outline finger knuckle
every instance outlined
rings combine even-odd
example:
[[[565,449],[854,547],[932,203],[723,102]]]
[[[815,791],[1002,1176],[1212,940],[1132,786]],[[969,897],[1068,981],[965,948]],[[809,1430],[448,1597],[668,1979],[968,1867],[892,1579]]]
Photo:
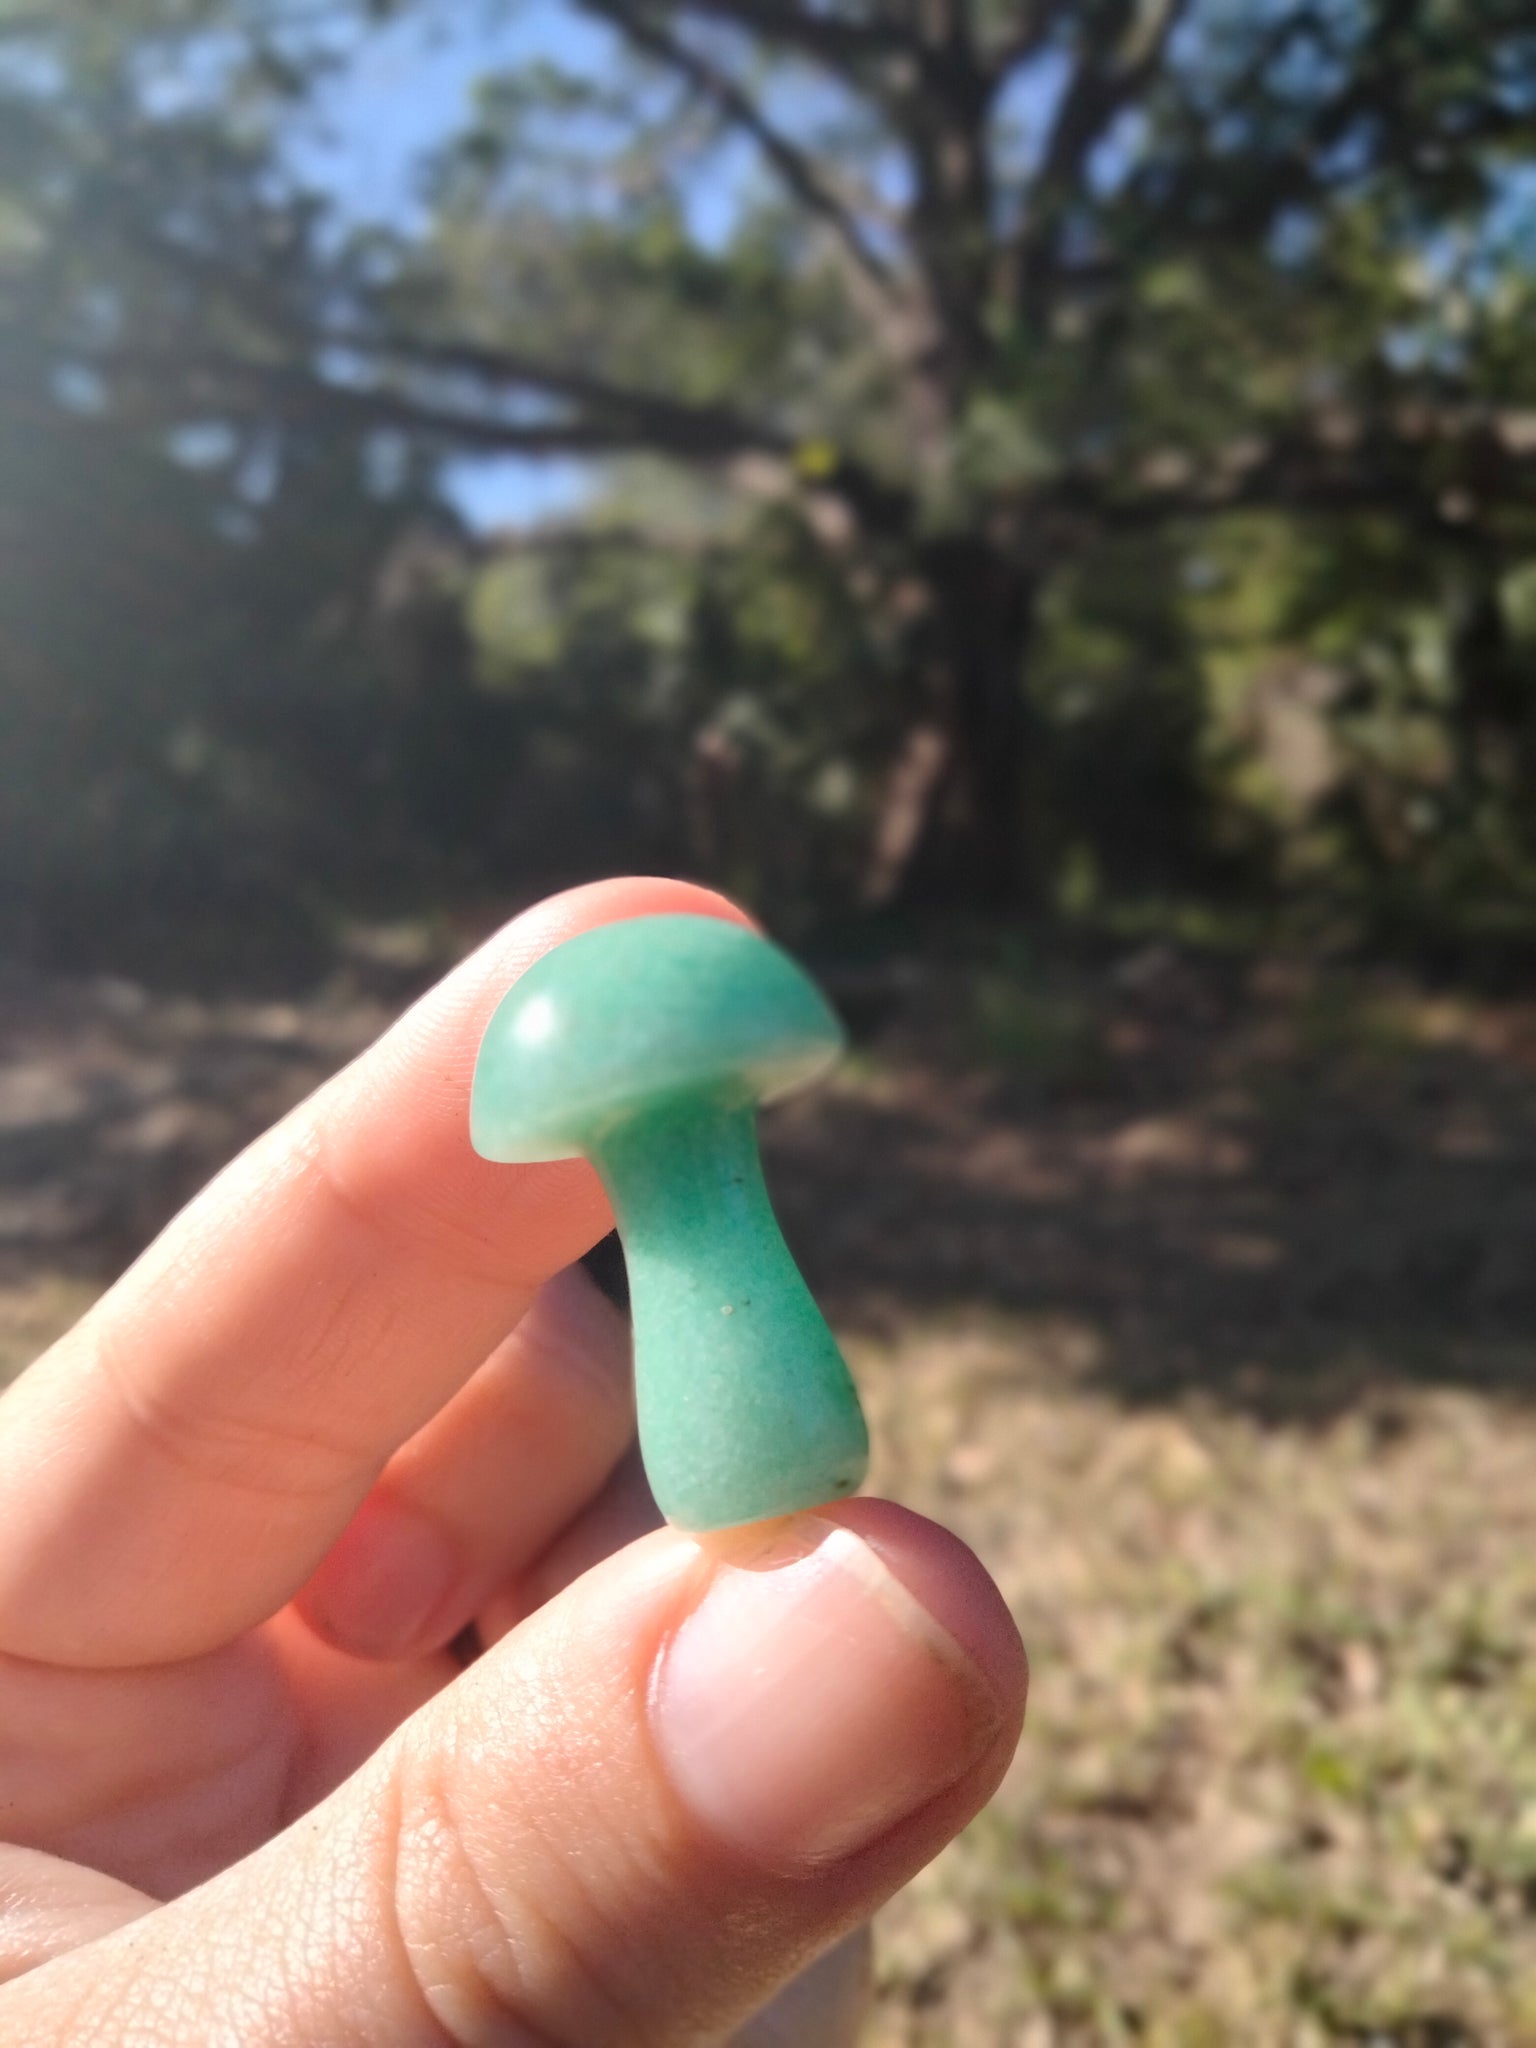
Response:
[[[399,1773],[392,1905],[402,1947],[435,2020],[454,2043],[494,2039],[525,2048],[641,2048],[660,2041],[647,2022],[632,1936],[602,1904],[612,1888],[594,1874],[603,1850],[590,1840],[577,1853],[543,1827],[527,1802],[510,1812],[506,1795],[485,1797],[483,1757],[440,1743],[425,1751],[405,1751]]]

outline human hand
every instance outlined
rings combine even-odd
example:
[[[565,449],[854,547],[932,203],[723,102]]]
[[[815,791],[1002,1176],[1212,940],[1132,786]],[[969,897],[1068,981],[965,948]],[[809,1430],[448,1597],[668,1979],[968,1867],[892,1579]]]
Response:
[[[480,1030],[499,995],[532,958],[591,924],[661,910],[736,915],[717,897],[679,884],[629,879],[569,892],[520,917],[213,1182],[90,1313],[0,1400],[0,1871],[0,2038],[34,2048],[569,2043],[576,2047],[717,2042],[825,1953],[779,2012],[782,2038],[812,2048],[847,2039],[852,1983],[840,1943],[978,1810],[1008,1763],[1023,1714],[1024,1656],[1002,1601],[970,1553],[934,1525],[870,1500],[712,1543],[644,1527],[621,1321],[571,1264],[609,1225],[588,1166],[490,1167],[467,1144],[467,1090]],[[467,1669],[450,1646],[472,1624],[486,1649]]]

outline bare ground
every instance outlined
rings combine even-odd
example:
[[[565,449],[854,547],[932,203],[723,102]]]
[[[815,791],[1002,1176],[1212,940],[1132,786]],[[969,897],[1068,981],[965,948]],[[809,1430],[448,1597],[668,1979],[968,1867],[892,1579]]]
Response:
[[[843,1331],[870,1400],[881,1486],[959,1528],[996,1570],[1024,1626],[1036,1675],[1027,1742],[996,1806],[885,1917],[873,2048],[1376,2044],[1374,2048],[1503,2048],[1536,2043],[1536,1275],[1536,1004],[1431,994],[1409,981],[1284,963],[1200,964],[1154,948],[1105,966],[897,976],[843,991],[872,1029],[837,1087],[775,1119],[770,1170],[802,1261]],[[381,1026],[401,987],[354,971],[300,1003],[196,1002],[113,983],[0,982],[0,1368],[18,1367],[81,1307],[216,1163]]]

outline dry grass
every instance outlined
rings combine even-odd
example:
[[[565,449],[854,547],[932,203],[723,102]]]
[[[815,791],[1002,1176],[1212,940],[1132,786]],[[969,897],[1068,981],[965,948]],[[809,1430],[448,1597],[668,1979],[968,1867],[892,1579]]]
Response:
[[[94,1282],[67,1273],[41,1269],[0,1284],[0,1388],[16,1375],[58,1335],[81,1315],[100,1290]]]
[[[1318,1427],[1265,1425],[1189,1401],[1134,1416],[1080,1385],[1096,1346],[1087,1327],[1022,1321],[988,1328],[932,1328],[860,1356],[882,1447],[882,1484],[966,1534],[1003,1583],[1032,1650],[1033,1690],[1026,1743],[995,1807],[885,1916],[875,2048],[1053,2048],[1078,2043],[1299,2048],[1339,2041],[1417,2048],[1536,2043],[1536,1428],[1500,1403],[1465,1394],[1414,1393]]]

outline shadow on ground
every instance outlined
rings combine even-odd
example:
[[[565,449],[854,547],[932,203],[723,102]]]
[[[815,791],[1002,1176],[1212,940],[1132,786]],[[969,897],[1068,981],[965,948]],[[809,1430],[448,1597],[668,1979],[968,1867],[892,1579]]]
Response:
[[[1126,1400],[1157,1400],[1188,1391],[1262,1412],[1328,1414],[1387,1380],[1529,1392],[1536,1301],[1536,1007],[1432,996],[1391,979],[1331,976],[1274,963],[1244,977],[1155,952],[1071,990],[1019,996],[1076,1019],[1077,1046],[1044,1045],[1058,1071],[1042,1081],[1028,1055],[966,1071],[976,1035],[914,1021],[889,1032],[886,1048],[829,1097],[784,1111],[770,1140],[783,1210],[812,1282],[844,1323],[889,1334],[916,1313],[971,1309],[1080,1317],[1097,1333],[1091,1377]]]
[[[1133,1402],[1192,1392],[1264,1413],[1325,1415],[1392,1380],[1529,1392],[1528,1346],[1536,1314],[1536,1005],[1433,997],[1404,983],[1273,963],[1243,973],[1153,950],[1102,968],[980,986],[908,976],[880,1003],[847,1078],[770,1119],[769,1166],[789,1232],[813,1285],[844,1326],[878,1336],[938,1312],[1072,1316],[1093,1331],[1091,1381]],[[0,1279],[52,1273],[104,1283],[226,1157],[384,1027],[402,992],[351,970],[299,1002],[190,1000],[115,981],[58,982],[12,973],[0,986]]]

